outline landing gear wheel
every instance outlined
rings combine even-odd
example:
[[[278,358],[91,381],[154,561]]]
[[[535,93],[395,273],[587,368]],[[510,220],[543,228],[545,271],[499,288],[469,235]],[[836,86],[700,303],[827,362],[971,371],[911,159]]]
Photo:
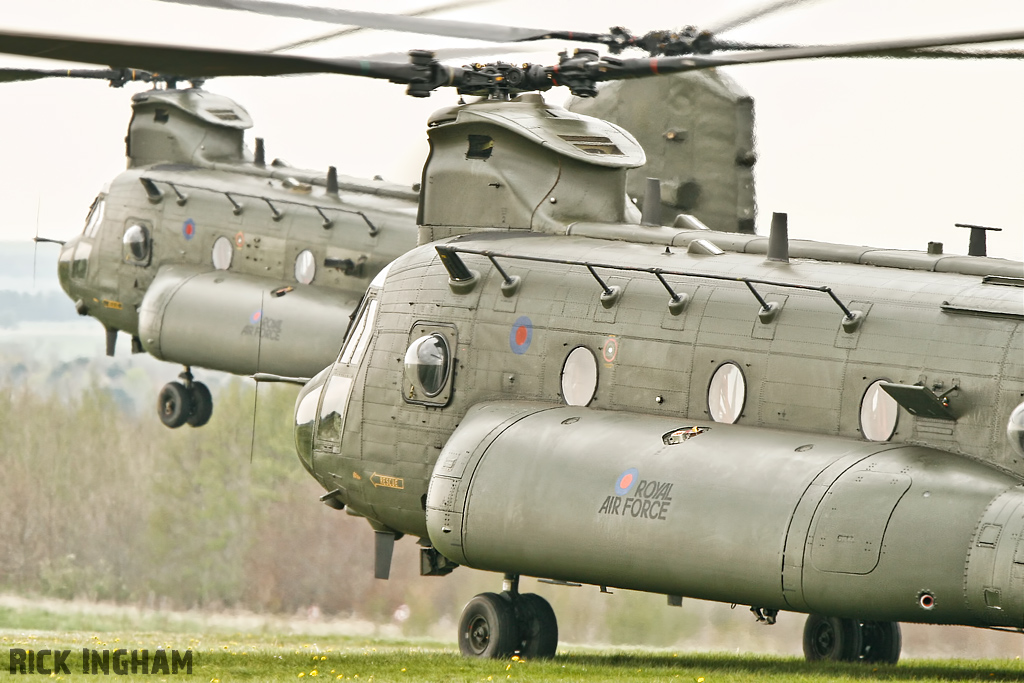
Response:
[[[818,615],[809,615],[805,625],[803,636],[803,649],[807,661],[858,661],[862,648],[861,631],[858,621]]]
[[[175,381],[167,384],[159,391],[157,406],[159,417],[164,425],[171,428],[177,428],[186,423],[193,409],[191,393],[183,384]]]
[[[474,597],[464,608],[459,625],[459,645],[462,655],[470,657],[498,659],[507,658],[514,654],[519,643],[518,631],[512,603],[506,598],[493,593],[483,593]]]
[[[549,603],[542,597],[536,594],[522,594],[517,596],[515,603],[515,610],[519,631],[519,653],[525,659],[546,659],[555,657],[557,647],[558,637],[557,619]]]
[[[860,623],[862,645],[861,650],[861,660],[867,663],[897,664],[900,656],[902,643],[901,630],[898,622],[882,622],[866,621]]]
[[[193,382],[191,388],[191,395],[192,409],[187,419],[187,423],[193,427],[200,427],[206,424],[212,415],[213,407],[212,397],[209,389],[203,382]]]

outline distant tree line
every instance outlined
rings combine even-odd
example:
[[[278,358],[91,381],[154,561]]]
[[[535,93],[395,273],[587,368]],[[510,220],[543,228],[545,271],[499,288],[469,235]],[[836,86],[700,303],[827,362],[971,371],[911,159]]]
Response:
[[[65,322],[79,318],[72,303],[63,292],[50,291],[46,292],[22,292],[6,290],[0,292],[0,328],[11,328],[22,322]]]

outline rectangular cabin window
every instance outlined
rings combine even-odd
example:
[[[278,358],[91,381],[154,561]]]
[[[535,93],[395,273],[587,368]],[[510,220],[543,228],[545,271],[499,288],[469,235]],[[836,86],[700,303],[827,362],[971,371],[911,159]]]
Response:
[[[470,134],[468,137],[468,148],[466,156],[467,159],[486,159],[490,157],[493,151],[493,140],[490,136]]]
[[[169,119],[169,115],[167,110],[162,108],[156,108],[154,114],[154,121],[158,123],[166,123]]]
[[[378,305],[378,301],[374,298],[368,302],[358,319],[352,333],[347,340],[338,362],[356,365],[360,362],[373,331]]]

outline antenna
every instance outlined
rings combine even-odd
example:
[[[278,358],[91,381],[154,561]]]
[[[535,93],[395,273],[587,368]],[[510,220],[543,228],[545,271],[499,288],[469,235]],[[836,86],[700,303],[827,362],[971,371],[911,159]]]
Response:
[[[986,232],[990,231],[999,232],[1003,228],[982,226],[978,225],[962,223],[955,223],[955,227],[967,228],[971,230],[968,256],[987,256]]]
[[[260,366],[262,335],[262,326],[263,322],[265,293],[261,291],[261,298],[259,312],[257,343],[257,358],[256,367],[258,372]],[[256,418],[258,403],[259,380],[255,381],[253,414],[251,432],[250,455],[250,466],[253,460],[255,437]]]
[[[789,263],[788,213],[774,212],[772,217],[767,254],[767,260],[771,261]]]
[[[646,188],[643,200],[642,211],[641,224],[647,226],[661,226],[662,222],[662,212],[660,182],[659,178],[647,178],[646,183]]]

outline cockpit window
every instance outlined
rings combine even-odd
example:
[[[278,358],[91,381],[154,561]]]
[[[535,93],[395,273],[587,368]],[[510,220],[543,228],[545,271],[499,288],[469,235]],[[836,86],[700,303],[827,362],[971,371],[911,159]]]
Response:
[[[366,304],[344,346],[338,362],[349,364],[358,364],[361,360],[373,331],[378,305],[376,298],[371,298]]]
[[[344,424],[344,415],[352,383],[352,377],[334,375],[330,378],[324,393],[321,405],[320,420],[316,435],[318,442],[336,442],[340,441]]]
[[[105,197],[101,195],[94,200],[89,212],[83,234],[88,238],[95,238],[98,232],[99,227],[103,219],[105,204]]]
[[[148,265],[151,254],[151,248],[150,231],[144,224],[131,222],[125,230],[123,238],[123,258],[125,263],[136,265]]]

